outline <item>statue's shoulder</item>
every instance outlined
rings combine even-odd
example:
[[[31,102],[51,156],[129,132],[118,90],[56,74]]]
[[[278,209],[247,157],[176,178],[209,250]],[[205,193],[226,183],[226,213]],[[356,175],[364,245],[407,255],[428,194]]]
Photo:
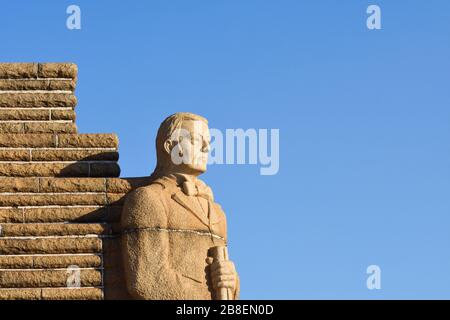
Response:
[[[127,196],[125,202],[122,212],[121,221],[122,226],[127,227],[136,227],[149,226],[155,224],[159,224],[166,220],[166,208],[165,199],[163,195],[164,191],[164,187],[157,183],[152,183],[148,185],[139,187],[130,192]]]
[[[165,201],[167,195],[169,197],[177,190],[177,186],[174,182],[164,178],[159,178],[146,185],[138,187],[127,194],[126,199],[126,205],[140,204],[144,203],[156,205],[160,204]]]
[[[145,198],[154,196],[158,196],[164,190],[164,186],[163,186],[155,181],[145,186],[141,186],[135,189],[129,193],[127,197],[130,198],[140,198],[144,197]]]

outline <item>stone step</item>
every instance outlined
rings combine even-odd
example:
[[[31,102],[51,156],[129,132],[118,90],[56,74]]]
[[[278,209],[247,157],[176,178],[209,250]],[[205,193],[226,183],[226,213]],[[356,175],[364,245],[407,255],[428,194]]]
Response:
[[[120,166],[115,162],[91,161],[80,161],[76,162],[0,162],[0,177],[118,177],[120,174]]]
[[[75,282],[71,279],[79,275],[80,285],[82,287],[102,286],[102,277],[101,270],[95,269],[82,269],[78,267],[71,267],[73,268],[53,269],[4,269],[0,270],[0,288],[24,288],[47,287],[66,287]]]
[[[118,161],[119,157],[119,153],[113,149],[103,148],[82,149],[72,148],[20,148],[16,149],[0,148],[0,161],[78,161],[82,160],[87,161]]]
[[[30,133],[77,133],[77,128],[76,124],[71,121],[59,122],[46,121],[40,122],[22,122],[18,121],[10,122],[0,122],[0,133],[15,133],[19,134]]]
[[[40,121],[63,120],[70,120],[74,121],[76,118],[76,114],[74,110],[70,109],[58,109],[44,108],[40,109],[20,108],[2,108],[0,111],[0,120],[10,121],[15,120],[19,120],[26,121],[24,120],[33,121],[31,120]]]
[[[0,255],[37,254],[51,254],[74,253],[100,253],[102,249],[102,245],[101,238],[97,236],[63,236],[59,237],[22,237],[0,238]]]
[[[2,223],[0,226],[0,238],[5,237],[40,236],[58,236],[81,235],[108,235],[112,233],[112,226],[104,223]]]
[[[103,300],[103,288],[81,287],[83,288],[40,288],[0,289],[0,300]]]
[[[0,208],[0,223],[47,223],[76,222],[80,223],[97,222],[105,222],[116,223],[120,221],[120,217],[122,210],[122,206],[60,206],[58,207],[23,207],[19,208],[15,207],[9,208]]]
[[[61,268],[66,268],[70,266],[75,265],[81,268],[98,268],[102,267],[102,257],[98,254],[66,254],[60,255],[54,254],[56,255],[0,255],[0,269],[38,269]]]
[[[77,98],[72,92],[60,91],[36,91],[32,92],[28,91],[0,91],[0,108],[70,108],[74,109],[77,103]]]
[[[0,63],[0,79],[26,79],[49,78],[76,79],[78,70],[77,65],[72,63]]]
[[[0,79],[0,91],[33,90],[43,90],[52,91],[57,90],[70,91],[74,92],[76,85],[75,80],[69,79]]]
[[[0,193],[0,207],[17,207],[56,206],[93,206],[116,205],[122,205],[124,200],[124,195],[111,193]]]
[[[0,147],[5,148],[108,148],[117,149],[118,145],[118,137],[114,134],[0,134]]]

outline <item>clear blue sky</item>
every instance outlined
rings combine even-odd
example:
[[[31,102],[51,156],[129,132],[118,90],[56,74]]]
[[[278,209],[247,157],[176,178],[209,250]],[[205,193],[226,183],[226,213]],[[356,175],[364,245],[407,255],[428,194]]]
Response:
[[[280,172],[274,176],[259,176],[259,167],[248,165],[214,165],[204,177],[228,214],[230,254],[240,273],[243,299],[273,298],[277,299],[342,298],[372,299],[387,298],[450,298],[450,4],[449,0],[417,1],[246,0],[186,1],[101,1],[76,0],[70,1],[2,1],[0,9],[0,61],[72,61],[79,65],[77,123],[82,133],[114,132],[119,135],[122,176],[145,176],[153,170],[155,161],[154,140],[159,123],[168,115],[177,111],[190,111],[206,116],[213,128],[280,128]],[[366,9],[369,4],[378,4],[382,11],[382,31],[369,31],[366,27]],[[80,5],[82,12],[82,29],[71,31],[66,28],[66,7],[71,4]],[[366,288],[366,267],[372,264],[380,265],[382,272],[382,289],[371,291]]]

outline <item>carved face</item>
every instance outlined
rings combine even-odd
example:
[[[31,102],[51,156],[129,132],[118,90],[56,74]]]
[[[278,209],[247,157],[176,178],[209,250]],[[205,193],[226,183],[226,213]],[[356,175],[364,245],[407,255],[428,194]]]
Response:
[[[210,143],[210,135],[208,126],[205,122],[198,120],[186,120],[182,122],[182,126],[172,134],[171,140],[168,147],[170,151],[172,163],[176,166],[178,170],[185,173],[199,175],[207,170],[208,155]]]

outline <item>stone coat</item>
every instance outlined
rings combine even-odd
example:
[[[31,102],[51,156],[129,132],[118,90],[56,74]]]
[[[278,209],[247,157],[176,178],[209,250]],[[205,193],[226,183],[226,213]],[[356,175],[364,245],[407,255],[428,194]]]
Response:
[[[226,244],[226,217],[220,206],[216,203],[196,196],[188,196],[181,189],[181,180],[172,176],[158,179],[148,186],[138,188],[128,195],[123,210],[121,223],[122,231],[122,243],[123,259],[127,288],[132,298],[137,299],[177,300],[198,299],[206,300],[213,299],[215,295],[209,279],[209,268],[205,260],[208,256],[208,250],[212,247]],[[235,295],[238,296],[239,283]]]

